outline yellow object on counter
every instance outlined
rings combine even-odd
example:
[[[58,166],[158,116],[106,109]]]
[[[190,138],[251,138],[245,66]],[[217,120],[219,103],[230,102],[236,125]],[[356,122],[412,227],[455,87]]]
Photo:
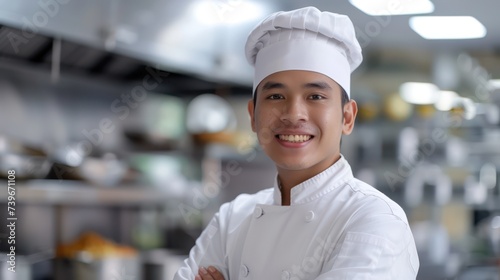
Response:
[[[359,106],[358,116],[361,121],[369,121],[375,119],[379,114],[379,106],[375,103],[371,102],[367,102],[365,103],[360,103]]]
[[[111,257],[133,257],[137,255],[137,251],[131,247],[117,244],[104,238],[97,234],[92,232],[82,234],[78,239],[71,243],[59,245],[56,250],[56,256],[59,258],[68,258],[73,259],[82,253],[86,254],[94,259],[101,259]]]
[[[389,95],[384,99],[383,110],[387,118],[392,121],[400,122],[404,121],[409,118],[413,111],[413,106],[407,102],[402,99],[398,93],[394,93]]]
[[[416,107],[416,111],[419,117],[423,118],[424,119],[428,119],[434,116],[436,110],[434,106],[435,105],[431,105],[427,104],[425,105],[417,105]]]
[[[249,150],[253,148],[257,143],[257,141],[253,134],[251,133],[239,131],[221,131],[222,132],[192,134],[192,136],[195,142],[201,145],[212,144],[216,143],[221,144],[232,146],[241,150]]]

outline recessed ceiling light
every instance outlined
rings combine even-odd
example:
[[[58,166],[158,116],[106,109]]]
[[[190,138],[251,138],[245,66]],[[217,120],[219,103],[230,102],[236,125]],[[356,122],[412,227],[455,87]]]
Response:
[[[410,27],[421,36],[426,39],[467,39],[482,38],[487,34],[486,29],[476,18],[469,16],[416,16],[409,19]]]
[[[408,103],[421,105],[428,104],[434,104],[438,100],[439,94],[439,89],[436,85],[429,83],[423,83],[409,82],[401,85],[399,90],[400,92],[400,96]]]
[[[419,14],[433,13],[434,9],[434,6],[432,2],[428,0],[349,0],[351,4],[365,13],[372,16],[391,15]]]

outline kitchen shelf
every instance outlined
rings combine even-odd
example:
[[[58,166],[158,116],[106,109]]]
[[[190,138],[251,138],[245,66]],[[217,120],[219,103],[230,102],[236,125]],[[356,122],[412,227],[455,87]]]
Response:
[[[481,210],[493,212],[497,212],[500,211],[500,195],[489,194],[488,195],[483,203],[470,205],[470,207],[474,209],[475,210]]]
[[[160,191],[147,186],[133,185],[127,185],[116,187],[96,187],[84,182],[65,180],[32,180],[24,182],[17,182],[15,187],[16,191],[15,199],[17,204],[46,204],[69,205],[139,205],[147,204],[150,205],[158,205],[165,204],[167,200],[172,197],[166,192]],[[0,193],[0,202],[6,202],[8,198],[7,188],[4,188]]]

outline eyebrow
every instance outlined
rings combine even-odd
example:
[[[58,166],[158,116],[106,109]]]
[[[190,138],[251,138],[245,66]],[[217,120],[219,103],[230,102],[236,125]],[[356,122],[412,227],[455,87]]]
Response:
[[[269,81],[264,84],[262,88],[262,91],[273,89],[282,89],[287,87],[284,84],[276,82]]]
[[[332,89],[332,88],[328,83],[320,81],[316,81],[318,82],[313,82],[304,84],[302,87],[306,89],[311,89],[311,88],[315,89],[328,90]],[[269,81],[264,84],[262,88],[262,91],[273,89],[282,89],[287,87],[282,83]]]
[[[303,87],[304,88],[311,88],[325,90],[325,89],[329,90],[333,88],[327,83],[325,82],[317,81],[319,82],[314,82],[305,84]]]

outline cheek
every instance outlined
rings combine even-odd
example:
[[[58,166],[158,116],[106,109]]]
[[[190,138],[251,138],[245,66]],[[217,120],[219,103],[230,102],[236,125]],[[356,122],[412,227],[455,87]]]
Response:
[[[256,119],[255,117],[256,126],[264,127],[268,127],[279,119],[280,114],[278,112],[276,108],[263,108],[263,109],[255,111]]]
[[[273,121],[273,115],[271,114],[266,114],[258,113],[256,112],[259,117],[255,119],[255,127],[259,142],[263,145],[269,144],[270,142],[274,140],[274,134],[272,130],[271,129]]]
[[[322,134],[327,135],[331,137],[335,136],[341,132],[339,132],[342,128],[342,124],[341,113],[340,115],[338,111],[333,111],[329,112],[323,112],[322,114],[318,114],[316,119],[316,123],[319,125],[322,130]]]
[[[258,133],[257,133],[260,144],[265,145],[270,144],[274,139],[274,135],[270,129],[266,128],[262,128],[260,129],[259,129]]]

